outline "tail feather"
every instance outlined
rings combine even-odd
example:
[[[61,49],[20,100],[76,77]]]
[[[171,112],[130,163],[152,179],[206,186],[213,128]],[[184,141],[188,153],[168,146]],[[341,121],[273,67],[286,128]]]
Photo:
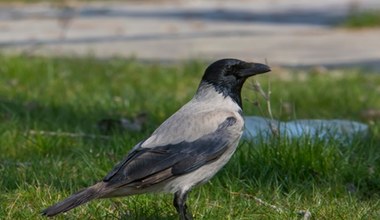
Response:
[[[42,215],[47,216],[54,216],[63,212],[66,212],[78,206],[97,198],[101,197],[103,194],[103,185],[102,183],[98,183],[88,188],[82,190],[74,194],[62,201],[42,211]]]

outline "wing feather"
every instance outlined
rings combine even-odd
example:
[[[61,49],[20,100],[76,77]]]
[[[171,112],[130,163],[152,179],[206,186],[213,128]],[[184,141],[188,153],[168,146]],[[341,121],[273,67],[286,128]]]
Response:
[[[191,142],[184,141],[174,144],[169,144],[152,148],[145,148],[141,147],[134,150],[102,180],[115,187],[119,187],[127,185],[133,187],[145,187],[159,183],[175,176],[186,174],[195,170],[202,166],[219,158],[228,148],[231,142],[229,127],[234,125],[238,119],[232,117],[227,117],[218,127],[214,132],[205,135]]]

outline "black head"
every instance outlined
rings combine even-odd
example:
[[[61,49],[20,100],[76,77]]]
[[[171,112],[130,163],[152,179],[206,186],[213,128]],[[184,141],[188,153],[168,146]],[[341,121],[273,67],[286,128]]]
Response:
[[[250,63],[246,62],[236,59],[223,59],[215,62],[208,66],[205,72],[201,82],[200,88],[202,87],[202,83],[205,83],[213,85],[217,92],[221,93],[225,96],[229,96],[242,108],[241,97],[241,89],[243,85],[247,78],[254,75],[265,73],[270,71],[270,68],[266,65],[258,63]]]

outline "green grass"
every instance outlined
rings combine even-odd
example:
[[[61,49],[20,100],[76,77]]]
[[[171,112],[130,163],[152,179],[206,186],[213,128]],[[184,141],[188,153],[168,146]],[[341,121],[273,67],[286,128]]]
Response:
[[[116,58],[107,60],[99,60],[92,58],[51,58],[8,56],[0,56],[0,175],[0,219],[42,219],[39,214],[41,210],[76,191],[99,180],[140,140],[148,135],[164,120],[191,98],[195,91],[206,64],[198,62],[168,65],[150,64]],[[380,75],[358,70],[337,71],[320,74],[311,72],[299,73],[283,70],[275,70],[271,73],[257,77],[266,90],[269,81],[272,93],[271,102],[275,117],[283,120],[306,118],[341,118],[358,120],[370,124],[371,133],[368,137],[346,145],[334,142],[312,142],[306,139],[291,141],[273,139],[270,143],[252,144],[243,142],[227,166],[207,184],[191,191],[188,203],[197,219],[298,219],[297,210],[309,210],[314,219],[380,219],[380,132],[379,119],[366,117],[361,111],[368,109],[380,109]],[[93,201],[56,219],[178,219],[170,195],[157,194]],[[133,117],[145,111],[150,119],[141,132],[115,132],[109,135],[109,139],[42,135],[30,135],[29,130],[55,131],[101,135],[96,126],[96,122],[104,118]],[[252,104],[257,99],[264,110],[266,103],[251,90],[251,83],[247,82],[243,92],[245,114],[268,116]],[[256,202],[255,196],[282,209],[281,213]]]
[[[350,14],[342,24],[344,27],[353,28],[367,28],[380,27],[380,10],[372,9],[373,10],[357,11],[356,10],[351,13]]]

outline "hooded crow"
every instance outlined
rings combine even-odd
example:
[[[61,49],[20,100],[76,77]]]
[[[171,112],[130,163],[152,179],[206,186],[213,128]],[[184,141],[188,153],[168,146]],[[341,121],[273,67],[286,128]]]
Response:
[[[146,139],[138,143],[120,163],[101,181],[72,195],[66,199],[42,211],[44,216],[53,216],[70,210],[93,199],[115,197],[154,192],[163,192],[174,193],[174,199],[173,203],[179,215],[181,220],[193,219],[187,209],[186,200],[188,192],[194,187],[208,181],[227,163],[235,151],[243,132],[244,122],[242,115],[241,88],[248,77],[270,71],[269,67],[263,64],[246,62],[235,59],[222,59],[213,63],[206,69],[195,95],[191,100],[165,121]]]

